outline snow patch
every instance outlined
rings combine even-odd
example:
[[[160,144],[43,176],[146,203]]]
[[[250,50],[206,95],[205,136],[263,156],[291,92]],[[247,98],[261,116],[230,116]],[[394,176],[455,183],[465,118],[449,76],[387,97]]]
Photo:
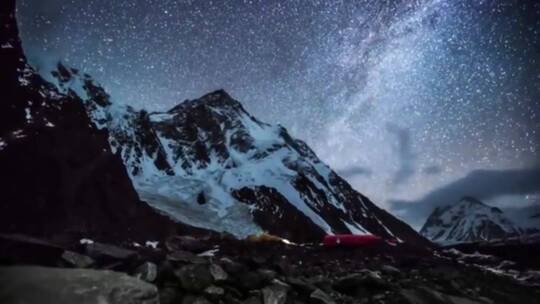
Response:
[[[25,116],[27,123],[31,123],[32,122],[32,118],[31,109],[29,108],[25,108]]]
[[[198,255],[198,256],[205,257],[211,257],[215,256],[215,254],[220,250],[217,248],[209,250],[203,252],[199,254]]]
[[[151,247],[149,248],[157,249],[159,242],[157,241],[146,241],[145,244],[146,247]]]
[[[361,226],[354,222],[354,224],[352,224],[342,220],[343,223],[352,234],[357,235],[362,235],[371,234],[361,227]]]
[[[79,243],[83,245],[88,244],[92,244],[95,242],[92,240],[87,238],[84,238],[80,239]]]
[[[15,138],[20,139],[26,137],[25,133],[24,135],[24,130],[20,129],[19,130],[13,131],[12,134]]]

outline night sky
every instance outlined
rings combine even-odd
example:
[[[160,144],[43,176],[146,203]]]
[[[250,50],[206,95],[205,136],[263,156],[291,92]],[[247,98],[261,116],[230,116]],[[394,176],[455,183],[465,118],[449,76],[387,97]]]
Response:
[[[349,180],[356,189],[417,225],[414,211],[398,209],[396,201],[420,201],[434,192],[450,192],[459,196],[473,194],[490,203],[505,206],[540,204],[540,33],[540,3],[527,0],[503,1],[444,0],[408,1],[269,1],[193,1],[143,0],[121,1],[99,0],[23,0],[17,5],[24,48],[34,66],[44,73],[59,59],[92,75],[109,91],[115,101],[153,110],[165,110],[186,99],[195,98],[217,88],[224,88],[261,121],[282,124],[295,136],[306,141],[324,161]],[[489,180],[489,185],[479,190],[469,185]],[[488,170],[491,179],[485,179],[479,170]],[[447,200],[444,195],[437,203]]]

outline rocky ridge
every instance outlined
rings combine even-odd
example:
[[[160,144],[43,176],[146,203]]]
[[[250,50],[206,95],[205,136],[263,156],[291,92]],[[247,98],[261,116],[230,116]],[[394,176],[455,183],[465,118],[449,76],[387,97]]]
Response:
[[[366,197],[356,191],[343,179],[322,162],[306,143],[291,136],[284,127],[261,122],[246,111],[242,105],[222,89],[193,100],[187,100],[165,112],[149,112],[114,103],[101,87],[88,76],[60,64],[53,73],[58,90],[77,92],[96,125],[109,132],[109,141],[113,150],[121,156],[139,195],[153,206],[182,223],[214,231],[230,233],[240,238],[265,231],[298,242],[319,241],[323,235],[333,233],[376,234],[388,239],[410,242],[423,246],[430,246],[428,242],[407,225],[378,207]]]

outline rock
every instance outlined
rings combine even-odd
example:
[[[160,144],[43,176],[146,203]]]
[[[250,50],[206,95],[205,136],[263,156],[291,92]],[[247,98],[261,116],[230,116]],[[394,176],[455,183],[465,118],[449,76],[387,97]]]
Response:
[[[181,303],[184,304],[213,304],[205,298],[200,296],[198,296],[188,295],[183,298]]]
[[[191,236],[175,236],[167,239],[165,243],[166,248],[172,251],[178,251],[183,250],[192,252],[196,253],[200,253],[212,249],[212,245],[205,241],[206,240],[196,238]]]
[[[134,304],[155,304],[159,303],[157,288],[153,285],[127,275],[117,272],[87,269],[52,268],[35,266],[18,266],[14,267],[0,267],[0,303],[5,304],[23,303],[28,304],[70,304],[74,303],[83,304],[94,304],[98,303],[119,304],[127,303]]]
[[[213,276],[209,270],[208,266],[195,264],[196,265],[187,265],[174,272],[176,276],[179,279],[181,287],[186,290],[191,291],[196,291],[198,292],[203,290],[209,286],[213,283]]]
[[[326,292],[331,292],[332,290],[332,281],[327,277],[322,275],[318,275],[306,279],[307,283]]]
[[[268,269],[258,269],[257,271],[265,282],[269,282],[276,278],[277,277],[277,273],[275,271]]]
[[[241,289],[249,291],[250,290],[259,289],[263,287],[268,283],[262,275],[256,271],[248,271],[240,274],[236,277],[238,285]]]
[[[381,290],[385,289],[389,287],[387,282],[383,280],[379,274],[375,272],[367,270],[362,271],[364,272],[350,274],[340,278],[334,283],[334,287],[336,290],[349,295],[357,295],[360,288],[373,291],[376,290]]]
[[[335,304],[336,302],[327,294],[321,290],[319,289],[317,289],[310,294],[310,298],[314,304]]]
[[[196,264],[204,264],[208,262],[205,258],[198,256],[191,252],[182,250],[176,250],[178,251],[169,252],[171,253],[167,254],[166,259],[175,262],[189,263]]]
[[[266,264],[267,260],[266,258],[259,256],[251,256],[245,259],[244,260],[244,261],[247,265],[251,267],[256,268],[260,267]]]
[[[287,298],[287,289],[285,286],[278,284],[273,284],[262,289],[263,299],[263,303],[266,304],[283,304],[286,302]]]
[[[462,297],[445,294],[427,287],[423,286],[415,289],[408,289],[400,291],[400,295],[410,304],[483,304],[477,301]]]
[[[398,275],[402,272],[399,269],[393,266],[389,265],[383,265],[381,268],[381,270],[383,273],[395,275]]]
[[[47,266],[55,266],[64,251],[63,248],[49,241],[36,238],[20,234],[0,234],[0,260],[15,264],[37,264]]]
[[[223,288],[211,285],[206,288],[205,287],[204,293],[211,295],[215,295],[220,296],[224,294],[225,292]]]
[[[507,270],[511,269],[516,268],[516,263],[512,261],[504,260],[503,260],[495,267],[502,270]]]
[[[225,281],[228,279],[228,275],[222,267],[216,264],[211,264],[209,267],[210,272],[214,280],[214,281],[218,282]]]
[[[252,296],[248,298],[241,303],[243,304],[262,304],[260,297]]]
[[[62,259],[68,263],[71,266],[78,268],[87,268],[93,265],[94,265],[95,261],[91,258],[87,256],[71,251],[66,250],[62,255]]]
[[[151,262],[145,262],[136,269],[134,273],[134,276],[145,281],[149,282],[153,282],[156,280],[157,276],[157,265]]]
[[[167,286],[162,288],[161,288],[159,292],[159,296],[160,304],[175,304],[180,302],[180,295],[177,289],[177,288],[171,286]]]
[[[204,294],[207,295],[208,298],[215,301],[216,300],[218,300],[224,296],[225,292],[224,288],[212,285],[207,287],[204,290]]]
[[[382,289],[386,289],[388,287],[388,283],[381,277],[379,273],[371,271],[364,271],[363,274],[363,280],[362,284],[366,287],[372,289],[378,290]]]
[[[243,298],[243,294],[241,291],[234,287],[230,285],[226,285],[224,286],[225,292],[226,294],[233,298]]]
[[[290,285],[297,291],[303,294],[309,295],[317,289],[314,285],[301,278],[291,277],[290,277],[286,279],[286,282]]]
[[[354,273],[342,277],[337,279],[337,281],[335,282],[333,287],[338,291],[349,295],[355,295],[357,291],[357,290],[362,284],[364,280],[364,276],[360,273]]]
[[[114,245],[94,242],[92,243],[86,243],[85,248],[86,252],[90,257],[98,259],[110,259],[125,260],[133,258],[137,256],[137,252],[127,249],[120,247]]]
[[[278,269],[281,274],[286,275],[290,275],[293,269],[291,265],[285,256],[282,256],[275,264],[276,269]]]
[[[247,271],[247,267],[244,265],[238,262],[234,261],[229,258],[225,257],[224,257],[220,259],[220,263],[226,272],[230,274],[235,275],[239,274],[239,273]]]

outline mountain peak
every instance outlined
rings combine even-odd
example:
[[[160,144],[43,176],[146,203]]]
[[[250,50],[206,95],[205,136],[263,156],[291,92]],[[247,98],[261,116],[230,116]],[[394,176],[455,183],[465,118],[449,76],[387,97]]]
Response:
[[[213,108],[215,109],[226,108],[240,110],[244,111],[242,106],[240,102],[234,99],[223,89],[220,89],[215,91],[208,93],[196,99],[190,100],[186,100],[170,109],[167,113],[173,113],[185,111],[186,108],[200,107],[200,106]]]
[[[214,100],[220,99],[229,100],[233,100],[231,96],[223,89],[219,89],[212,92],[206,94],[199,98],[201,100],[207,100],[205,99]]]
[[[221,89],[204,95],[198,99],[186,100],[166,112],[154,112],[148,115],[140,115],[145,111],[124,113],[109,113],[114,107],[99,108],[87,107],[91,117],[106,117],[105,123],[97,122],[109,131],[111,145],[119,152],[140,196],[151,205],[178,221],[187,225],[215,231],[225,231],[241,238],[264,231],[295,241],[319,241],[324,234],[339,233],[372,234],[421,246],[430,246],[429,242],[408,226],[376,206],[368,199],[357,192],[319,159],[313,151],[303,142],[290,136],[283,127],[261,122],[245,110],[241,103],[233,98],[225,90]]]
[[[463,196],[458,203],[468,203],[472,205],[477,205],[488,206],[484,204],[484,203],[477,199],[471,196]]]
[[[489,206],[478,200],[472,197],[464,197],[455,204],[435,209],[429,217],[419,233],[435,242],[446,244],[450,244],[464,242],[487,241],[517,235],[521,233],[521,229],[507,218],[499,208]]]

